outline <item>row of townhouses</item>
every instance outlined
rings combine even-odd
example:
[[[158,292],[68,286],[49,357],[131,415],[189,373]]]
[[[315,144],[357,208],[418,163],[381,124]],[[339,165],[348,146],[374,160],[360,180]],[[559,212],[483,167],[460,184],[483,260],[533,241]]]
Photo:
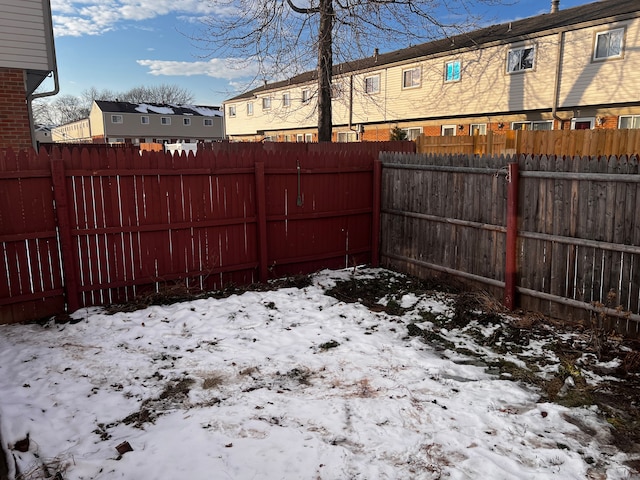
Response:
[[[88,117],[56,127],[51,130],[51,141],[58,143],[101,143],[138,145],[144,143],[191,143],[221,141],[224,137],[223,114],[221,107],[188,105],[166,105],[95,100]]]
[[[365,141],[388,140],[394,126],[403,129],[411,139],[419,135],[458,135],[485,134],[488,130],[523,129],[543,130],[556,129],[640,128],[640,2],[636,0],[604,0],[578,7],[558,10],[556,1],[550,13],[498,25],[388,53],[377,53],[355,62],[334,66],[332,92],[334,141]],[[269,83],[224,102],[226,136],[233,141],[315,141],[317,137],[316,71],[311,71],[284,81]]]

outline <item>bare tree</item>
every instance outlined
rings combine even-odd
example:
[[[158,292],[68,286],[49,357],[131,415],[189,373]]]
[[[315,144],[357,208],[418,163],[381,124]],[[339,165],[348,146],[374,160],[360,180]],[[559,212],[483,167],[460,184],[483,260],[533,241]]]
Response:
[[[311,70],[314,57],[317,82],[318,114],[318,141],[331,141],[332,126],[331,113],[331,83],[334,62],[347,63],[371,55],[374,48],[400,48],[461,33],[477,26],[480,18],[472,13],[482,4],[499,5],[505,0],[451,0],[444,2],[437,0],[207,0],[218,10],[226,14],[203,20],[205,30],[195,38],[206,50],[230,58],[245,58],[247,62],[256,62],[263,81],[292,77],[304,70]]]

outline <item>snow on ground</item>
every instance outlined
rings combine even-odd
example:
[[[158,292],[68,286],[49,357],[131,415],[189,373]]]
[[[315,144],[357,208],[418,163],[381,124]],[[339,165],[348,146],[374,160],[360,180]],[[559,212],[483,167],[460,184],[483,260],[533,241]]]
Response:
[[[0,326],[0,436],[9,455],[10,475],[16,476],[16,466],[25,478],[45,478],[41,465],[46,464],[51,477],[59,470],[65,480],[80,479],[314,479],[537,479],[637,478],[625,463],[627,456],[606,443],[609,427],[594,407],[569,409],[552,403],[538,403],[540,397],[532,387],[522,386],[449,349],[436,348],[407,333],[407,324],[421,321],[420,311],[449,316],[452,310],[445,297],[405,295],[399,303],[410,310],[397,317],[369,309],[358,303],[344,303],[323,293],[338,280],[352,278],[353,270],[315,274],[311,287],[250,292],[221,299],[210,298],[110,315],[101,309],[84,309],[72,315],[79,323]],[[29,437],[29,451],[19,452],[16,443]],[[119,455],[115,448],[127,441],[133,450]],[[354,275],[377,275],[379,270],[359,269]]]

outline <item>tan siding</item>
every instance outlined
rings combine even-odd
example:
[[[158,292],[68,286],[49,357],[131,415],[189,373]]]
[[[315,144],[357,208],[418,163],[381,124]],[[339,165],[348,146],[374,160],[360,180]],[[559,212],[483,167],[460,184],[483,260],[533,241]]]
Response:
[[[48,13],[42,0],[0,0],[0,67],[4,67],[39,70],[51,70],[53,63],[53,54],[50,42],[51,32],[47,30],[44,14]]]
[[[640,19],[635,19],[630,21],[611,24],[567,33],[566,38],[560,97],[560,106],[570,107],[579,105],[604,104],[614,101],[618,103],[629,102],[637,102],[640,97],[640,82],[636,76],[640,69]],[[595,33],[622,27],[625,28],[625,45],[623,58],[600,61],[592,61]]]

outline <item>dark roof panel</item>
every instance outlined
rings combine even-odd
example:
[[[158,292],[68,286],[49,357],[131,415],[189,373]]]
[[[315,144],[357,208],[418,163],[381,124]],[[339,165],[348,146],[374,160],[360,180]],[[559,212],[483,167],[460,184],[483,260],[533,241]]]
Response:
[[[186,105],[161,104],[149,103],[136,103],[113,101],[95,100],[95,102],[103,112],[114,113],[150,114],[171,115],[215,116],[222,116],[222,112],[220,107],[212,106]]]

